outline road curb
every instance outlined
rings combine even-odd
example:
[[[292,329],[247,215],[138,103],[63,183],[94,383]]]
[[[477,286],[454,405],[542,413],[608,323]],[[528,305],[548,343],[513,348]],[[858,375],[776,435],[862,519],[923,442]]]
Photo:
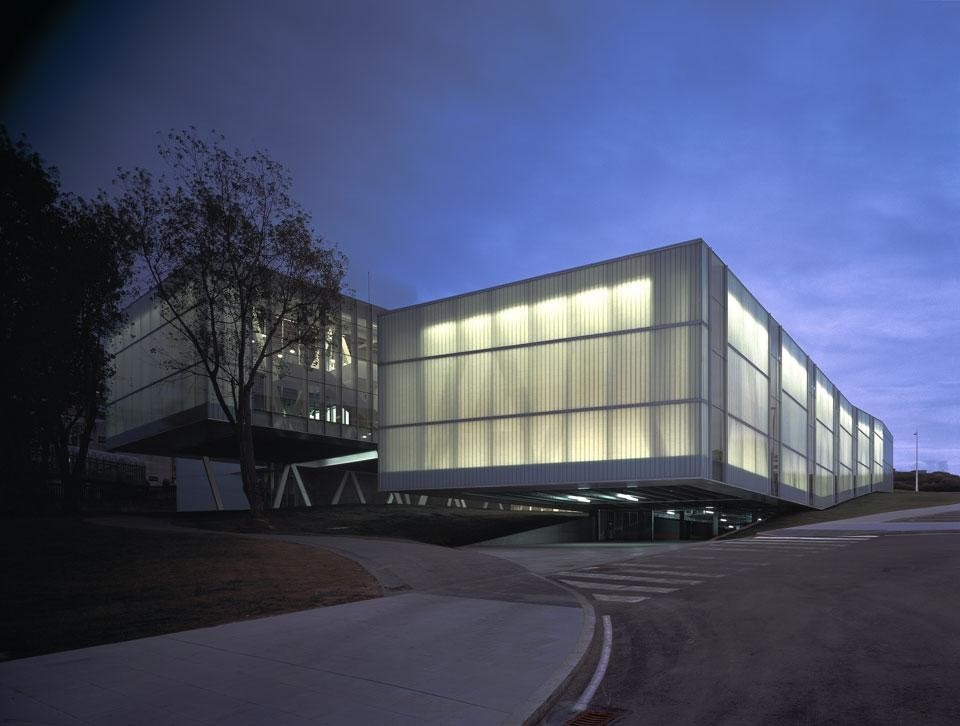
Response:
[[[591,602],[578,591],[555,581],[534,573],[529,573],[570,593],[579,602],[582,612],[581,630],[573,650],[563,662],[545,682],[524,702],[500,723],[504,726],[532,726],[538,723],[548,714],[582,666],[596,658],[599,646],[596,610]]]

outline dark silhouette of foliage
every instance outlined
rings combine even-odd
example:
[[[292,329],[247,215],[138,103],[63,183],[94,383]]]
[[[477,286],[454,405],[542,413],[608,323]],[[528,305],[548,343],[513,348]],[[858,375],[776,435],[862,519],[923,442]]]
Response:
[[[48,167],[24,140],[13,142],[0,127],[0,286],[5,296],[0,311],[0,343],[2,347],[3,405],[8,434],[1,438],[6,469],[5,507],[25,505],[24,494],[43,495],[28,486],[57,469],[66,492],[65,503],[72,508],[79,507],[87,453],[97,418],[103,414],[111,357],[104,345],[121,320],[120,304],[130,268],[129,237],[113,207],[102,196],[91,202],[62,192],[55,168]],[[71,438],[78,444],[71,452]]]

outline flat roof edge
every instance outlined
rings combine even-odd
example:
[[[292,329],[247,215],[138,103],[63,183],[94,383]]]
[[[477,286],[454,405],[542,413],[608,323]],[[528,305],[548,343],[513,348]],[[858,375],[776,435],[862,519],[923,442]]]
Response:
[[[669,244],[616,257],[540,274],[534,276],[451,295],[396,308],[391,309],[381,314],[381,318],[425,306],[449,301],[458,298],[483,293],[568,273],[626,260],[650,254],[657,253],[676,248],[697,245],[704,245],[708,250],[712,248],[700,237],[681,242]]]

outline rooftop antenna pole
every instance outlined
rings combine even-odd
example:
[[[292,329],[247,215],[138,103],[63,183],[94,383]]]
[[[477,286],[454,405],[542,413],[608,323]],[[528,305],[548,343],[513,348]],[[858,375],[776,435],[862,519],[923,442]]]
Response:
[[[918,466],[919,456],[919,429],[918,425],[914,435],[916,440],[915,465],[915,493],[919,493],[919,470]]]
[[[368,303],[372,304],[371,285],[371,273],[372,272],[368,271]]]

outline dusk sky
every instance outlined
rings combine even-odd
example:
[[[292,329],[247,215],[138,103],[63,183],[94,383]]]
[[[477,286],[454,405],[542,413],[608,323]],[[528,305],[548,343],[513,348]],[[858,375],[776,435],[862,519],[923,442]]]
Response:
[[[316,230],[339,245],[350,258],[349,284],[364,298],[371,272],[373,301],[388,308],[459,293],[698,237],[704,238],[853,403],[884,420],[895,437],[895,468],[913,469],[915,425],[920,425],[920,468],[960,469],[960,2],[504,2],[265,2],[86,3],[62,17],[20,68],[0,114],[12,134],[24,133],[46,160],[58,166],[66,189],[86,194],[109,188],[117,165],[157,167],[157,132],[192,126],[220,131],[242,148],[262,147],[293,171],[296,196],[313,215]]]

